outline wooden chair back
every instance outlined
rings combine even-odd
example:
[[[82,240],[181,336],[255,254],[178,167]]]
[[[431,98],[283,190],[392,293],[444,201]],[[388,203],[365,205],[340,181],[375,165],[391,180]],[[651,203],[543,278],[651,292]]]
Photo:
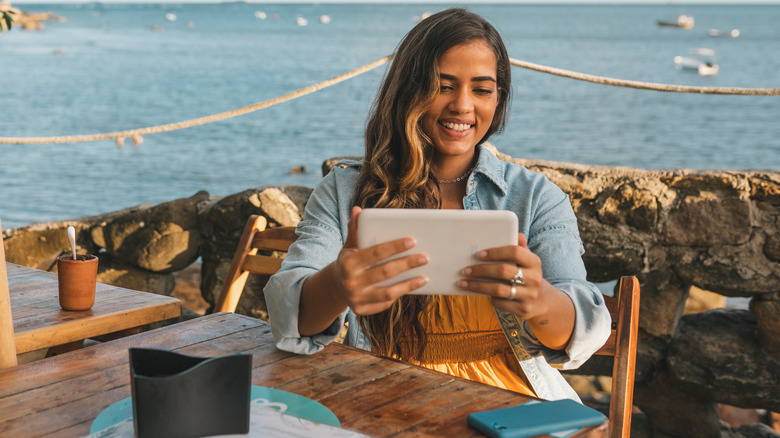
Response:
[[[639,320],[640,287],[636,276],[625,276],[620,279],[616,297],[604,295],[605,302],[612,318],[612,333],[606,343],[594,354],[599,355],[613,356],[612,384],[608,424],[610,438],[626,437],[630,436],[631,417],[633,405],[633,394]]]
[[[17,365],[16,347],[14,337],[13,321],[11,311],[10,294],[2,234],[0,234],[0,369],[10,368]],[[0,221],[0,233],[2,230],[2,226]]]
[[[238,303],[250,273],[265,275],[271,275],[277,272],[281,266],[282,258],[271,255],[272,252],[286,252],[291,244],[296,240],[295,227],[286,227],[266,228],[268,222],[263,216],[252,215],[248,220],[243,232],[221,291],[214,308],[214,312],[235,312]]]

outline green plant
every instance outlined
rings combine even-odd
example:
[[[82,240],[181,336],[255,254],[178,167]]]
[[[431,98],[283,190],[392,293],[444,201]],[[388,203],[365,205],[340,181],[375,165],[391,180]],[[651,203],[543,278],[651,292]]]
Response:
[[[6,10],[0,10],[0,34],[5,30],[10,30],[14,21],[14,15],[17,13],[13,10],[10,9]]]

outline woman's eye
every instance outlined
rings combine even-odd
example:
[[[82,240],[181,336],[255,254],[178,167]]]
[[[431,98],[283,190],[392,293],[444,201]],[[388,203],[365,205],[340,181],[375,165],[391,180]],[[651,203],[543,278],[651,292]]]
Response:
[[[484,95],[488,95],[492,94],[494,90],[489,88],[481,88],[479,89],[475,89],[475,93],[477,94]]]
[[[453,90],[453,87],[449,85],[445,85],[443,83],[440,87],[440,91],[442,92],[449,91]]]

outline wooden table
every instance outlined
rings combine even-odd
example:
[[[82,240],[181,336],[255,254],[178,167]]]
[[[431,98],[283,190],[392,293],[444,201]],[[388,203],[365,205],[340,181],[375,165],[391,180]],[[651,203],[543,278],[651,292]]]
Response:
[[[95,303],[91,309],[86,311],[64,311],[59,307],[58,294],[58,280],[56,274],[6,262],[7,268],[16,352],[20,354],[51,347],[60,347],[60,352],[80,347],[84,339],[108,339],[139,332],[142,326],[180,316],[181,304],[177,298],[97,283]]]
[[[268,323],[238,314],[218,313],[81,349],[43,360],[0,371],[0,436],[83,436],[88,434],[92,421],[102,410],[118,401],[131,396],[128,356],[128,347],[162,348],[196,356],[213,356],[234,352],[248,352],[253,354],[252,384],[291,392],[316,400],[331,410],[345,427],[374,436],[407,436],[468,437],[482,435],[467,425],[465,416],[475,411],[516,405],[528,400],[526,396],[385,358],[339,344],[332,344],[313,356],[299,356],[275,349]],[[579,436],[605,436],[606,424],[580,432]]]

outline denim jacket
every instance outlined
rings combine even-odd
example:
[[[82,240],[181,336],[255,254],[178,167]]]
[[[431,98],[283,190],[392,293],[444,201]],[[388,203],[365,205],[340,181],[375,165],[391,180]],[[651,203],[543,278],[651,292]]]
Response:
[[[512,314],[496,310],[499,320],[518,361],[539,398],[551,400],[565,398],[579,400],[576,394],[555,368],[568,369],[577,368],[604,344],[610,333],[610,317],[599,290],[586,279],[586,271],[581,257],[584,251],[579,235],[575,216],[567,195],[543,175],[512,163],[501,161],[486,148],[480,146],[478,164],[468,179],[466,195],[463,200],[464,209],[510,210],[518,215],[520,232],[527,236],[529,249],[541,259],[544,278],[571,298],[576,310],[574,331],[565,350],[551,350],[538,341],[526,323]],[[291,247],[278,273],[271,277],[264,290],[273,335],[278,349],[303,354],[312,354],[322,349],[339,335],[346,320],[350,323],[344,343],[361,349],[370,350],[368,339],[360,330],[354,313],[348,308],[325,332],[312,336],[301,336],[298,331],[299,304],[302,286],[306,278],[335,260],[347,237],[347,229],[360,163],[355,161],[342,161],[315,188],[306,206],[303,219],[297,226],[298,239]]]

